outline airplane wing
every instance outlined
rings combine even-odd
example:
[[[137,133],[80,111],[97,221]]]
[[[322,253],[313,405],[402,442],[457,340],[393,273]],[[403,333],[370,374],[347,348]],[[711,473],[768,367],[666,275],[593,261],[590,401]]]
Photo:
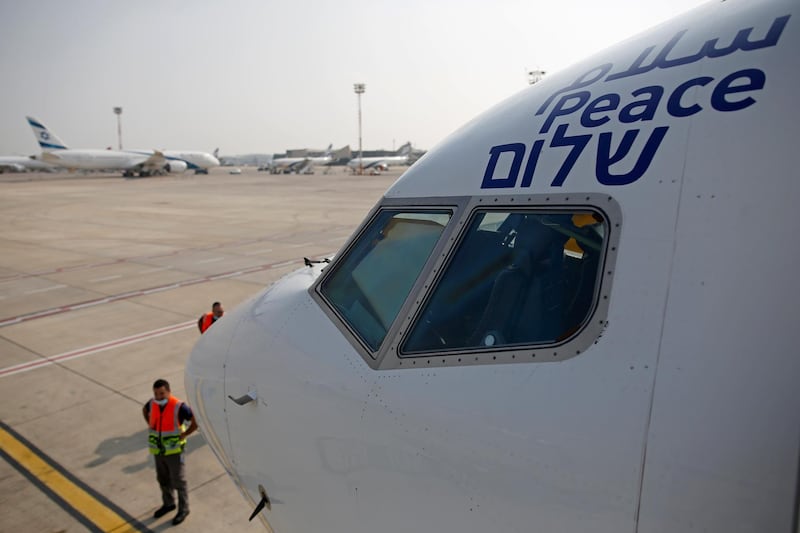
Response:
[[[309,159],[300,162],[292,169],[299,174],[304,172],[309,171],[313,168],[314,162]]]
[[[153,170],[161,169],[165,167],[167,163],[167,159],[162,151],[154,150],[153,154],[148,157],[144,160],[136,164],[137,168]]]
[[[168,161],[164,153],[159,150],[153,150],[152,155],[141,154],[142,161],[136,162],[133,160],[133,164],[129,170],[136,172],[152,172],[160,170],[167,166]]]
[[[306,159],[301,160],[297,161],[290,164],[285,167],[285,171],[289,172],[293,172],[300,173],[307,169],[311,163],[310,159]]]

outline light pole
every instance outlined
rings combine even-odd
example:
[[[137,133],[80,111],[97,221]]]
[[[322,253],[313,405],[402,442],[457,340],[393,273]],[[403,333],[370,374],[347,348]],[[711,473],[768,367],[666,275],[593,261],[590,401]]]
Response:
[[[122,151],[121,122],[122,107],[114,107],[113,110],[116,115],[117,115],[118,129],[118,142],[119,150]]]
[[[358,118],[359,140],[359,175],[363,175],[363,161],[362,138],[362,130],[361,107],[361,96],[365,91],[365,83],[354,83],[354,90],[357,95],[358,99]]]

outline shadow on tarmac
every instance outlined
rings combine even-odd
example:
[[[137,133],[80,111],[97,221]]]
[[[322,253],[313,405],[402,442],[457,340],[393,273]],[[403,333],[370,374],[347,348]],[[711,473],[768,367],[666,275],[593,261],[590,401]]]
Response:
[[[148,468],[153,469],[153,462],[148,452],[148,429],[144,429],[128,436],[113,437],[100,442],[94,452],[96,457],[85,465],[90,468],[101,466],[117,456],[127,455],[131,453],[140,453],[145,459],[140,462],[123,467],[122,472],[126,474],[133,474]],[[159,519],[153,518],[151,509],[146,517],[139,518],[140,523],[145,526],[147,532],[165,531],[174,527],[171,522],[177,511],[171,512]],[[188,438],[185,453],[190,454],[208,444],[200,431],[195,434]],[[187,520],[191,529],[191,516]]]
[[[147,452],[148,446],[148,430],[144,429],[131,435],[119,437],[113,437],[100,442],[94,452],[96,457],[86,464],[89,469],[102,465],[117,456],[141,452]],[[185,454],[190,454],[207,444],[201,432],[197,432],[188,438]],[[152,461],[149,456],[144,461],[126,466],[121,470],[127,474],[135,473],[152,466]]]

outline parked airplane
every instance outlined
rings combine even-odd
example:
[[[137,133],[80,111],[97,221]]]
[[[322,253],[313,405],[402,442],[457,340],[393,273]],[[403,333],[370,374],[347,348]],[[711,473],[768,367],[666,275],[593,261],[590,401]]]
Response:
[[[349,146],[346,146],[334,152],[332,150],[332,144],[329,144],[325,152],[322,156],[315,157],[311,156],[307,157],[292,157],[274,158],[270,163],[270,173],[274,174],[287,173],[313,173],[314,166],[323,166],[328,165],[339,159],[344,154],[349,152]]]
[[[0,156],[0,173],[7,172],[43,171],[52,171],[56,169],[53,165],[24,156]]]
[[[31,117],[26,117],[43,152],[35,159],[58,166],[76,169],[105,170],[121,170],[125,176],[149,176],[170,173],[182,173],[190,166],[204,170],[219,163],[213,155],[200,152],[185,152],[146,150],[136,151],[121,151],[97,149],[68,149],[61,139],[39,121]]]
[[[309,264],[227,314],[199,339],[186,365],[186,386],[205,438],[264,525],[274,531],[379,532],[431,531],[440,532],[798,532],[800,359],[797,355],[798,252],[795,247],[800,179],[794,150],[800,135],[798,105],[800,30],[797,0],[712,2],[548,77],[477,118],[420,159],[394,183],[330,264]]]
[[[375,173],[385,171],[391,166],[408,165],[411,163],[410,159],[412,152],[412,146],[410,141],[398,148],[395,155],[357,158],[351,159],[347,164],[348,168],[354,171],[365,170],[371,173]]]
[[[174,166],[177,164],[184,163],[188,169],[194,170],[195,174],[208,174],[208,170],[221,165],[216,156],[209,153],[200,151],[178,150],[164,150],[157,153],[161,153],[166,160],[168,165]],[[151,156],[155,155],[157,151],[151,150],[124,150],[128,152],[143,155]]]

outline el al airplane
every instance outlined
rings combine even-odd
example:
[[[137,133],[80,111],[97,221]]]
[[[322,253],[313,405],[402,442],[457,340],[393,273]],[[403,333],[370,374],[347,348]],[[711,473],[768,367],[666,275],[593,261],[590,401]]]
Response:
[[[26,117],[42,150],[42,154],[36,157],[37,159],[57,166],[76,169],[103,170],[121,170],[125,176],[132,176],[137,173],[142,177],[170,173],[182,173],[190,167],[205,169],[219,165],[218,160],[210,154],[202,152],[181,152],[148,150],[130,151],[123,151],[96,149],[68,149],[61,139],[39,121],[31,117]]]
[[[797,166],[800,6],[796,0],[712,2],[548,77],[478,117],[420,159],[393,184],[330,264],[310,262],[224,317],[199,339],[186,365],[186,386],[206,439],[265,527],[277,533],[308,532],[766,532],[797,533],[800,438],[800,358],[797,347],[799,170]]]
[[[406,165],[410,164],[410,158],[412,151],[412,146],[409,141],[396,151],[394,156],[388,156],[365,157],[361,158],[357,157],[350,160],[347,165],[351,170],[356,171],[360,169],[377,172],[388,170],[390,166]]]
[[[338,159],[339,155],[344,152],[349,152],[349,147],[345,147],[335,152],[332,151],[332,144],[329,144],[325,152],[322,156],[314,157],[285,157],[273,159],[270,164],[270,173],[274,174],[287,173],[313,173],[314,166],[323,166],[328,165]]]
[[[167,161],[168,165],[173,166],[180,162],[184,163],[186,166],[183,170],[189,169],[194,170],[194,174],[208,174],[208,169],[220,166],[220,162],[216,156],[210,153],[201,151],[179,150],[164,150],[160,152]],[[157,151],[151,150],[125,150],[128,152],[151,156],[155,155]]]

